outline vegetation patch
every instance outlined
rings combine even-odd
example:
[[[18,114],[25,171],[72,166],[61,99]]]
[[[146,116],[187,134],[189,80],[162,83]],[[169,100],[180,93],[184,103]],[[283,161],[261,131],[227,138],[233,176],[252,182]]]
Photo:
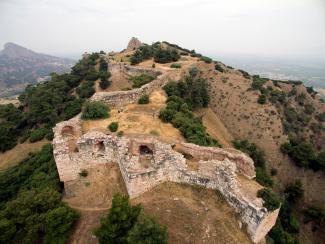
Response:
[[[85,120],[100,119],[107,118],[109,115],[109,109],[104,103],[100,102],[86,102],[83,109],[82,116],[81,118]]]
[[[5,171],[0,174],[0,237],[1,243],[36,243],[43,238],[45,243],[62,243],[66,242],[72,229],[74,224],[79,217],[77,212],[61,202],[62,190],[52,152],[52,148],[50,144],[46,144],[39,153],[33,153],[18,165]]]
[[[256,181],[260,184],[267,187],[271,187],[273,185],[273,181],[269,175],[267,173],[265,165],[265,153],[253,143],[251,143],[247,140],[234,140],[233,143],[234,147],[239,150],[247,154],[253,159],[255,168],[256,170]]]
[[[150,100],[149,99],[149,95],[147,94],[145,94],[141,96],[138,101],[138,104],[149,104]]]
[[[181,68],[181,64],[174,63],[169,66],[172,68],[177,68],[177,69]]]
[[[116,122],[111,122],[108,127],[111,132],[116,132],[118,129],[118,123]]]
[[[144,243],[167,244],[167,231],[166,227],[161,226],[152,218],[143,213],[141,205],[130,206],[128,197],[119,194],[115,194],[112,201],[112,206],[108,213],[108,215],[102,218],[100,227],[94,231],[94,232],[100,243],[133,243]]]
[[[218,142],[207,134],[206,130],[200,119],[194,117],[192,113],[192,108],[206,107],[209,102],[209,98],[206,81],[202,79],[195,79],[191,77],[187,77],[185,81],[171,82],[165,85],[164,89],[168,96],[166,108],[160,111],[160,119],[164,122],[168,122],[172,123],[174,127],[178,128],[182,134],[187,140],[188,142],[204,146],[221,146]]]
[[[280,206],[280,201],[272,190],[268,188],[265,188],[258,191],[257,196],[263,199],[264,201],[263,206],[267,208],[269,211],[273,211],[279,208]]]
[[[138,76],[133,76],[129,78],[133,83],[132,87],[135,88],[139,88],[146,84],[147,84],[154,80],[156,77],[146,74],[142,74]]]

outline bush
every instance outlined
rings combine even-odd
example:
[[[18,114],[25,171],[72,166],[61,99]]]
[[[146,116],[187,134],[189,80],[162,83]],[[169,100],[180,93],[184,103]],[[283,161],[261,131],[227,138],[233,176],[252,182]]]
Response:
[[[180,59],[180,55],[178,53],[175,49],[165,49],[159,48],[155,51],[154,56],[154,61],[157,63],[166,63],[178,61]]]
[[[279,208],[280,206],[280,202],[278,198],[272,190],[268,188],[265,188],[258,191],[257,196],[263,199],[264,201],[263,206],[269,210],[269,211],[273,211]]]
[[[263,94],[261,94],[258,99],[258,103],[261,104],[265,104],[266,102],[266,96]]]
[[[139,104],[148,104],[150,102],[149,99],[149,95],[145,94],[146,95],[143,95],[139,98],[138,103]]]
[[[303,183],[299,180],[296,180],[296,181],[290,184],[286,187],[284,192],[289,203],[293,204],[297,202],[301,199],[303,198],[304,194],[304,190],[302,184]]]
[[[148,83],[149,83],[155,79],[155,77],[147,74],[142,74],[138,76],[134,76],[129,78],[133,83],[132,87],[135,88],[139,88]]]
[[[81,86],[76,89],[76,91],[80,98],[88,98],[92,96],[95,92],[95,89],[93,88],[94,84],[94,81],[87,81],[83,83],[82,82]]]
[[[108,127],[111,132],[116,132],[118,129],[118,123],[116,122],[111,122]]]
[[[193,78],[197,76],[199,72],[198,68],[194,67],[190,69],[189,72],[190,76]]]
[[[88,171],[84,169],[78,174],[82,177],[87,177],[88,175]]]
[[[82,119],[86,120],[91,119],[99,119],[106,118],[110,115],[108,114],[109,110],[108,108],[104,103],[100,102],[86,102],[85,106],[84,106],[82,115]]]
[[[215,66],[215,70],[216,70],[223,73],[225,71],[222,66],[218,63],[216,63]]]
[[[252,78],[251,77],[248,72],[244,71],[240,69],[237,70],[242,74],[244,78],[248,79]]]
[[[205,61],[204,62],[209,64],[212,63],[213,60],[210,58],[205,56],[201,56],[200,59],[201,61]]]
[[[169,66],[172,68],[177,68],[177,69],[181,68],[181,64],[174,63]]]
[[[311,163],[315,160],[316,156],[315,153],[315,149],[312,144],[303,142],[299,143],[291,141],[292,142],[282,144],[280,148],[282,152],[289,155],[291,159],[295,162],[297,166],[302,167],[309,167]]]
[[[110,84],[110,83],[111,82],[106,79],[102,80],[101,80],[99,84],[100,88],[104,90],[108,88]]]
[[[313,231],[315,231],[324,223],[325,217],[325,211],[323,207],[312,205],[303,210],[304,216],[304,222],[306,223],[313,222]]]
[[[42,140],[50,131],[49,129],[45,128],[42,128],[32,131],[29,137],[29,141],[33,143],[34,142]]]

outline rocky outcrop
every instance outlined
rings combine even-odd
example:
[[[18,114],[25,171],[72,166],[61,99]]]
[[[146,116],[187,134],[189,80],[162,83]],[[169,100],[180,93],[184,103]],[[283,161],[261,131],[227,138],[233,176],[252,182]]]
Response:
[[[127,46],[126,50],[125,50],[126,52],[133,51],[140,47],[143,44],[137,39],[138,38],[132,37]]]

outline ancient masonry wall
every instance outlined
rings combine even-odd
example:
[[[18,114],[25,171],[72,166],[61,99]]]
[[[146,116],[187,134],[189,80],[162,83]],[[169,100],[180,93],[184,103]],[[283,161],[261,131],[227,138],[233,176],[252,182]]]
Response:
[[[167,181],[192,184],[218,190],[240,216],[241,220],[247,227],[247,231],[253,242],[257,243],[262,240],[275,223],[279,211],[268,212],[263,206],[263,200],[259,198],[252,199],[245,196],[236,177],[239,173],[249,179],[255,176],[253,161],[246,155],[236,150],[231,150],[203,147],[183,142],[176,146],[164,143],[153,137],[147,136],[127,137],[129,136],[118,137],[114,135],[108,135],[98,132],[90,132],[81,136],[80,118],[78,117],[58,124],[54,129],[55,136],[53,142],[55,159],[61,181],[66,184],[79,178],[78,173],[83,169],[94,167],[99,164],[115,162],[119,165],[128,193],[131,198],[135,197],[151,189],[155,186]],[[191,155],[197,162],[198,170],[190,170],[186,163],[185,155]]]
[[[134,67],[122,64],[108,63],[108,69],[112,74],[117,73],[123,73],[129,76],[137,76],[143,74],[147,74],[158,77],[156,79],[140,88],[138,88],[126,91],[104,92],[98,92],[94,94],[91,98],[92,101],[101,101],[111,106],[121,106],[132,103],[136,103],[142,95],[151,93],[152,91],[161,87],[167,82],[169,81],[169,76],[167,73],[161,74],[157,76],[157,72],[157,71],[153,69],[149,69]]]

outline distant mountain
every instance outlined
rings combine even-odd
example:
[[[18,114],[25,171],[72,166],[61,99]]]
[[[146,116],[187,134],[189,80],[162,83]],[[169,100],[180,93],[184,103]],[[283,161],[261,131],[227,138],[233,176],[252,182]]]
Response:
[[[41,81],[46,80],[50,73],[54,72],[59,73],[63,73],[69,71],[71,67],[75,62],[74,60],[56,57],[44,54],[38,53],[13,43],[8,43],[4,44],[4,49],[0,53],[0,97],[10,97],[19,94],[27,84],[34,84]]]

